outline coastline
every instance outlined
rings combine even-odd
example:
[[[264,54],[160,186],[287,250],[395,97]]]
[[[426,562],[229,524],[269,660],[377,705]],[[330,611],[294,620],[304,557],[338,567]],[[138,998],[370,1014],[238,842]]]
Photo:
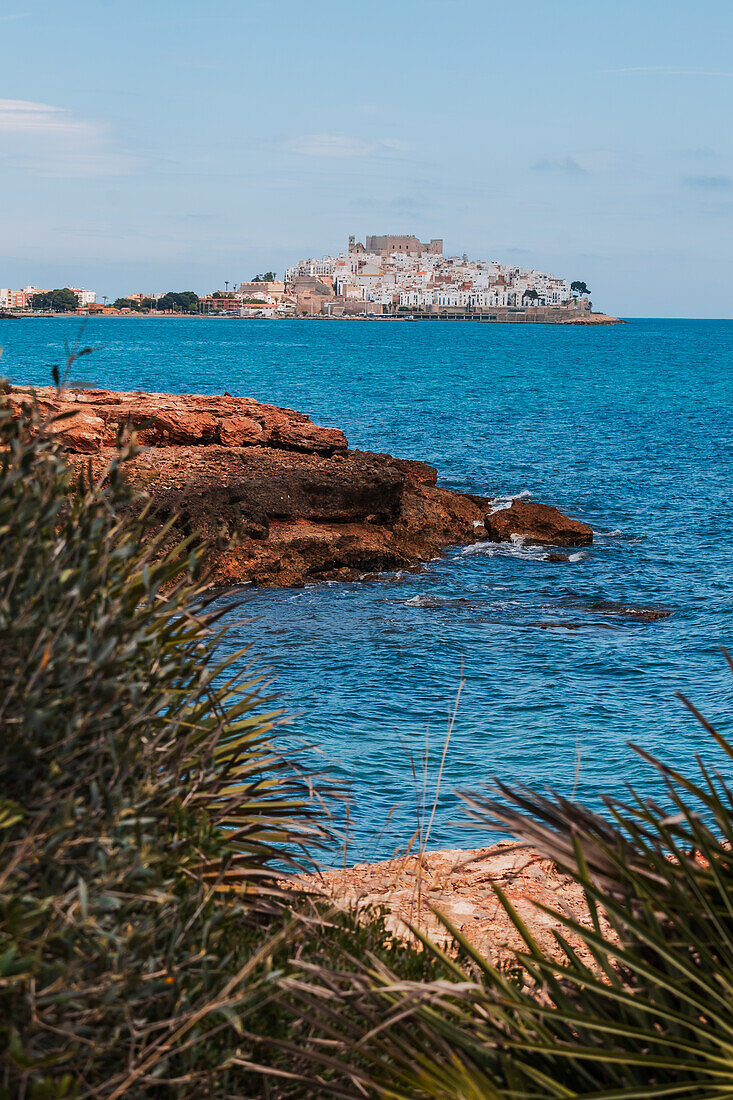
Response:
[[[206,544],[206,566],[213,585],[250,584],[266,587],[292,587],[325,580],[363,580],[390,570],[416,570],[448,548],[483,542],[525,542],[554,549],[548,560],[569,560],[563,549],[592,544],[593,529],[548,505],[529,500],[459,493],[439,486],[437,468],[420,461],[351,449],[340,429],[320,427],[300,412],[228,395],[180,395],[11,386],[6,399],[17,416],[36,399],[44,416],[66,415],[53,429],[76,466],[91,466],[98,477],[112,458],[119,431],[134,428],[142,450],[127,464],[126,475],[132,487],[148,499],[162,526],[168,523],[163,550],[195,532]]]
[[[357,313],[335,316],[328,314],[299,315],[295,313],[277,316],[256,316],[231,313],[175,313],[122,311],[88,312],[20,312],[0,314],[0,320],[16,320],[68,318],[83,321],[91,319],[129,319],[148,320],[171,319],[185,320],[290,321],[351,321],[408,322],[421,321],[428,322],[453,321],[474,322],[486,324],[511,324],[585,326],[628,324],[627,320],[610,315],[593,313],[575,317],[540,318],[518,314],[498,317],[475,314],[418,314],[399,316],[391,314],[369,314]]]

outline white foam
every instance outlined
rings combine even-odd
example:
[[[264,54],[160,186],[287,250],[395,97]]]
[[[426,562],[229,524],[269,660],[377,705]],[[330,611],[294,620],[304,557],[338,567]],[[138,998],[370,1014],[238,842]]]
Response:
[[[461,550],[461,555],[471,555],[481,553],[492,556],[499,544],[489,541],[485,541],[483,542],[477,542]]]
[[[512,536],[512,541],[499,543],[490,541],[476,543],[461,550],[461,554],[466,555],[478,554],[490,557],[509,557],[526,561],[542,561],[547,547],[532,544],[526,545],[523,536]]]
[[[404,606],[424,608],[447,608],[451,606],[451,601],[447,598],[421,594],[404,601]]]
[[[500,497],[494,498],[493,505],[489,512],[490,516],[502,510],[509,509],[512,505],[513,501],[532,498],[533,494],[531,490],[526,489],[517,493],[505,495]]]

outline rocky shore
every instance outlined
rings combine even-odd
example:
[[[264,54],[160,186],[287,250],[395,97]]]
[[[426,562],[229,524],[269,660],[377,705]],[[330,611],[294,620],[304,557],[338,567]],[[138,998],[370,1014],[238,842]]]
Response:
[[[324,897],[343,910],[380,909],[384,914],[387,928],[403,940],[413,939],[411,929],[416,927],[440,944],[450,939],[435,912],[436,908],[479,950],[496,965],[510,962],[515,952],[526,949],[521,937],[491,886],[499,885],[542,949],[551,957],[561,957],[554,932],[562,930],[582,958],[589,961],[589,952],[580,939],[539,906],[545,906],[590,928],[592,924],[582,887],[569,876],[561,873],[552,861],[524,845],[504,841],[486,848],[432,851],[369,864],[363,864],[301,877],[297,882],[318,897]],[[601,916],[604,932],[608,932],[607,922]]]
[[[89,463],[99,473],[112,455],[119,431],[127,427],[134,429],[143,450],[129,463],[128,476],[133,486],[148,495],[160,524],[172,520],[171,541],[199,531],[208,544],[208,565],[214,584],[246,583],[289,586],[327,579],[353,580],[378,571],[413,568],[449,547],[484,541],[522,540],[557,547],[591,544],[592,528],[545,504],[456,493],[438,486],[436,469],[422,462],[350,449],[342,431],[318,426],[302,413],[228,395],[179,395],[82,389],[11,387],[6,398],[16,415],[36,401],[45,416],[67,415],[52,426],[74,463]]]

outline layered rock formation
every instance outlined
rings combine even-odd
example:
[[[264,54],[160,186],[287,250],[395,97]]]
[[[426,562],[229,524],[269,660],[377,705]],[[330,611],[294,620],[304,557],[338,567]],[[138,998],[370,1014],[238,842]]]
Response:
[[[91,462],[96,472],[111,458],[118,435],[124,428],[133,428],[143,449],[128,465],[128,479],[151,499],[160,523],[172,520],[171,541],[199,531],[209,545],[208,562],[214,584],[251,582],[262,585],[297,585],[326,578],[355,579],[371,572],[411,567],[438,555],[446,546],[521,537],[554,545],[586,544],[592,540],[591,529],[546,506],[522,501],[496,512],[492,498],[459,494],[437,486],[437,471],[425,463],[349,449],[342,431],[318,426],[302,413],[231,396],[124,393],[79,389],[55,390],[12,387],[5,398],[17,416],[36,399],[45,417],[56,418],[51,427],[65,445],[73,462]]]

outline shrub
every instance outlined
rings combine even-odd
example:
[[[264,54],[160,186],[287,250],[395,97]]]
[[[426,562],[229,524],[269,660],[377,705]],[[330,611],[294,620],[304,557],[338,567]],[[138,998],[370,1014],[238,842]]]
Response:
[[[278,911],[282,892],[277,880],[326,836],[307,779],[277,751],[273,730],[278,718],[257,675],[242,666],[242,652],[217,660],[222,605],[207,594],[189,543],[163,553],[166,531],[150,534],[144,508],[138,519],[122,515],[130,501],[121,471],[132,446],[121,440],[121,451],[100,475],[88,467],[72,471],[37,413],[15,420],[0,393],[0,846],[0,1096],[9,1097],[226,1096],[243,1071],[237,1060],[246,1060],[245,1022],[268,1001],[274,955],[283,953],[289,926],[262,931],[263,914]]]

